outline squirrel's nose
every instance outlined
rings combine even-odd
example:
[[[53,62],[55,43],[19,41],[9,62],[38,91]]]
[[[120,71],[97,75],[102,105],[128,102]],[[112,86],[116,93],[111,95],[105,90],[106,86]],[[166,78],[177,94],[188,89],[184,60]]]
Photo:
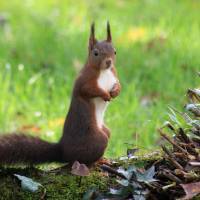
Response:
[[[106,62],[107,67],[111,67],[110,66],[112,62],[112,60],[111,59],[107,59]]]

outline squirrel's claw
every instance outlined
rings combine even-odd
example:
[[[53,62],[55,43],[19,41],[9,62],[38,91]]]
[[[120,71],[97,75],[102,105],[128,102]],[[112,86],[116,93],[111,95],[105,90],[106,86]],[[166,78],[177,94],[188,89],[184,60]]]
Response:
[[[110,90],[110,95],[113,99],[114,98],[119,95],[120,91],[120,87],[118,83],[116,83],[113,87],[111,91]]]

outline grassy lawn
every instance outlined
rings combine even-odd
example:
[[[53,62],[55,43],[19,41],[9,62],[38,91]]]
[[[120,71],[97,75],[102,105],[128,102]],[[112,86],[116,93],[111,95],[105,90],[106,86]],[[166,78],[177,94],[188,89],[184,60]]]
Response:
[[[124,153],[127,147],[126,143],[130,143],[143,149],[155,147],[158,136],[156,129],[167,119],[168,105],[174,106],[181,109],[185,102],[183,95],[187,88],[199,86],[199,80],[195,73],[200,69],[200,61],[199,57],[200,47],[200,2],[196,0],[184,0],[180,1],[168,0],[143,0],[125,1],[121,0],[97,1],[88,0],[82,1],[74,1],[42,0],[28,0],[24,1],[16,0],[1,0],[0,5],[0,132],[24,131],[32,133],[50,141],[57,141],[61,134],[63,121],[69,106],[73,83],[77,73],[84,64],[87,54],[87,46],[90,23],[94,20],[96,24],[98,38],[104,39],[107,18],[109,19],[112,27],[113,38],[117,51],[117,67],[122,87],[121,95],[109,105],[106,115],[106,122],[112,131],[112,135],[106,156],[117,156]]]

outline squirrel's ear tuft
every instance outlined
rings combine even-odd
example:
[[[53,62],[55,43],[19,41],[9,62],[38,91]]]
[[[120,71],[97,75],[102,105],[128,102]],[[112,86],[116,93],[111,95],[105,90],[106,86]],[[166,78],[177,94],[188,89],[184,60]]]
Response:
[[[110,25],[109,21],[107,21],[107,40],[108,42],[112,42],[112,38],[111,34]]]
[[[92,50],[97,41],[95,37],[95,26],[94,21],[91,25],[90,35],[89,42],[89,50]]]

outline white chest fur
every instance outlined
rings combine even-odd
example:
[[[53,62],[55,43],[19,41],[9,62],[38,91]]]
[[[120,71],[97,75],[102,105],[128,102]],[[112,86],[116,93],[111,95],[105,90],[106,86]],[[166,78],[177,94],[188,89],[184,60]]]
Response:
[[[113,87],[116,82],[117,82],[116,78],[110,68],[108,69],[102,70],[100,73],[99,77],[97,81],[99,87],[104,90],[106,91],[110,91]]]
[[[98,87],[105,91],[110,92],[117,80],[112,71],[110,70],[112,69],[106,69],[101,71],[97,81]],[[95,115],[97,124],[99,128],[103,128],[102,127],[104,123],[104,115],[106,108],[108,104],[108,102],[105,102],[102,98],[98,97],[96,98],[93,99],[93,100],[95,107]]]

